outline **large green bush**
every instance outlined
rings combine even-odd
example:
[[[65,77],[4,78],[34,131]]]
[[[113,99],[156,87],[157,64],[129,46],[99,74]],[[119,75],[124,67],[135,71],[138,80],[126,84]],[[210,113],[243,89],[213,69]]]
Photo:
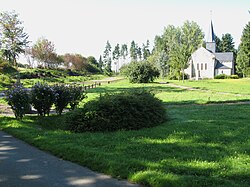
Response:
[[[31,90],[31,103],[37,111],[39,115],[44,116],[47,114],[48,116],[55,99],[54,91],[53,91],[52,87],[45,83],[39,83],[39,82],[33,86]]]
[[[6,92],[6,99],[8,103],[11,107],[11,108],[14,113],[16,118],[18,119],[22,119],[25,114],[30,110],[29,97],[28,91],[20,84],[15,84],[12,88],[7,91]]]
[[[146,83],[153,82],[155,78],[159,77],[160,74],[158,69],[155,67],[150,63],[146,61],[142,61],[138,62],[131,62],[128,66],[126,72],[125,70],[127,77],[128,77],[130,82],[135,83]]]
[[[133,130],[140,129],[146,127],[150,127],[155,126],[159,124],[165,120],[165,109],[162,103],[159,99],[155,98],[151,93],[141,90],[132,91],[112,94],[101,95],[97,100],[91,101],[84,105],[85,106],[81,109],[76,110],[68,114],[66,118],[66,122],[68,129],[74,132],[97,131],[105,131],[128,130]]]

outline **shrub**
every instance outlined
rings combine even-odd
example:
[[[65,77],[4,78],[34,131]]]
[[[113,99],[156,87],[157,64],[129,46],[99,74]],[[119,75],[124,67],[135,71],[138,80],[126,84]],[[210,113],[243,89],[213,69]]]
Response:
[[[78,104],[79,106],[80,101],[84,99],[87,96],[83,93],[84,91],[83,87],[79,86],[72,85],[67,88],[69,88],[70,96],[70,104],[71,110],[74,110],[77,106]]]
[[[54,92],[54,102],[56,111],[60,116],[62,112],[65,107],[70,103],[71,99],[71,95],[70,90],[67,86],[63,85],[54,85],[52,88]]]
[[[112,94],[108,94],[102,95],[96,100],[91,101],[84,105],[83,109],[79,109],[69,113],[66,117],[66,122],[68,129],[74,132],[95,131],[105,131],[128,130],[135,130],[140,129],[146,127],[152,127],[157,125],[165,120],[165,111],[164,107],[162,103],[159,99],[155,98],[151,93],[141,90],[137,90],[135,91],[125,92]]]
[[[228,77],[231,79],[239,79],[239,76],[237,75],[232,75]]]
[[[6,92],[6,99],[8,103],[11,107],[12,111],[13,109],[14,114],[17,119],[22,119],[24,115],[28,112],[29,112],[30,108],[29,99],[29,95],[27,89],[26,89],[20,84],[15,84],[13,87]]]
[[[227,79],[228,77],[228,75],[224,74],[221,74],[217,75],[213,78],[216,79]]]
[[[45,116],[46,114],[49,115],[51,107],[52,107],[54,100],[54,92],[52,88],[52,87],[45,83],[42,83],[44,84],[38,82],[32,87],[31,92],[31,103],[37,111],[38,113],[38,115]]]
[[[160,75],[159,70],[150,63],[145,61],[140,61],[142,62],[131,62],[128,67],[127,72],[127,77],[128,77],[130,82],[135,83],[147,83],[151,82]]]
[[[11,76],[5,75],[0,73],[0,85],[2,85],[6,86],[11,84],[12,82],[13,84],[13,80],[9,77]]]

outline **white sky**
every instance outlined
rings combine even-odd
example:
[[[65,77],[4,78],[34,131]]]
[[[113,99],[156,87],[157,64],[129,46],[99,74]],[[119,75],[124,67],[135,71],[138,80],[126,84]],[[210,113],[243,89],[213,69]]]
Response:
[[[214,25],[215,34],[220,37],[222,34],[229,33],[233,36],[236,46],[238,46],[243,29],[250,19],[250,15],[247,10],[250,10],[250,0],[0,0],[0,11],[9,11],[14,10],[20,14],[20,18],[24,23],[25,30],[30,35],[29,39],[34,43],[39,37],[43,36],[55,43],[58,54],[71,53],[80,53],[86,57],[92,55],[98,59],[103,53],[106,42],[108,39],[113,46],[117,43],[125,43],[129,44],[133,40],[140,45],[148,39],[150,40],[152,46],[155,35],[161,35],[165,27],[170,24],[177,26],[182,25],[184,21],[188,20],[197,22],[200,26],[205,34],[207,34],[211,17],[210,10],[212,10],[212,17]]]

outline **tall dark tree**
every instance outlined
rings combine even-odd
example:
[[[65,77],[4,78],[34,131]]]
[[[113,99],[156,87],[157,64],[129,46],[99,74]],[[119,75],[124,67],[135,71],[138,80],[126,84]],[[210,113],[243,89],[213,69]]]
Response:
[[[222,52],[221,47],[221,39],[215,35],[216,51],[217,52]]]
[[[103,70],[103,62],[101,54],[98,61],[98,66],[101,71]]]
[[[233,52],[235,51],[234,47],[233,36],[232,38],[231,34],[227,33],[222,35],[221,44],[220,46],[221,52]]]
[[[244,29],[241,37],[241,41],[237,58],[236,62],[237,62],[236,68],[238,72],[239,73],[243,75],[243,77],[248,76],[250,75],[250,20],[247,25],[246,25]]]
[[[118,73],[119,64],[120,54],[121,56],[120,52],[120,48],[119,44],[117,44],[114,49],[113,54],[113,58],[116,70],[115,68],[116,73],[117,71]]]
[[[144,43],[142,46],[142,55],[144,60],[146,60],[150,55],[149,44],[149,40],[147,40],[146,45]]]
[[[111,57],[111,50],[112,48],[110,43],[108,42],[110,41],[107,41],[104,52],[103,57],[104,66],[104,70],[106,74],[110,74],[112,72],[111,67],[112,60]]]
[[[17,65],[16,60],[19,56],[21,54],[25,52],[25,48],[26,48],[29,42],[28,39],[28,34],[24,31],[23,22],[19,20],[18,15],[17,13],[13,11],[14,12],[6,12],[0,13],[0,40],[1,46],[0,46],[3,57],[15,66]]]
[[[137,50],[135,41],[133,40],[131,43],[130,49],[130,53],[131,61],[137,61]]]
[[[128,49],[127,44],[122,44],[120,53],[122,58],[123,58],[124,61],[128,55]]]
[[[137,46],[136,45],[137,55],[139,60],[141,61],[142,59],[142,51],[141,47]]]

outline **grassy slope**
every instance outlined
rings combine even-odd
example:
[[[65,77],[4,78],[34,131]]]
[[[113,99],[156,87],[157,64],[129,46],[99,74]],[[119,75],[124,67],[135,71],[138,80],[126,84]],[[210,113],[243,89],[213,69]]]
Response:
[[[249,165],[250,161],[250,126],[249,124],[250,118],[249,114],[250,110],[250,105],[200,106],[187,106],[183,107],[172,107],[167,109],[167,114],[170,119],[165,123],[154,128],[136,131],[105,133],[89,133],[75,134],[62,130],[58,130],[60,124],[63,119],[60,117],[52,116],[48,118],[42,119],[35,117],[26,117],[23,122],[17,121],[12,118],[4,117],[0,118],[0,128],[26,141],[65,159],[73,161],[84,165],[94,170],[108,174],[120,178],[127,178],[132,181],[146,185],[159,186],[245,186],[250,185],[250,169]]]
[[[240,94],[250,94],[250,79],[215,79],[213,80],[208,80],[190,81],[184,81],[184,83],[181,81],[175,81],[171,80],[170,82],[175,84],[192,87],[198,88],[206,90],[210,90],[218,92],[226,92]]]

